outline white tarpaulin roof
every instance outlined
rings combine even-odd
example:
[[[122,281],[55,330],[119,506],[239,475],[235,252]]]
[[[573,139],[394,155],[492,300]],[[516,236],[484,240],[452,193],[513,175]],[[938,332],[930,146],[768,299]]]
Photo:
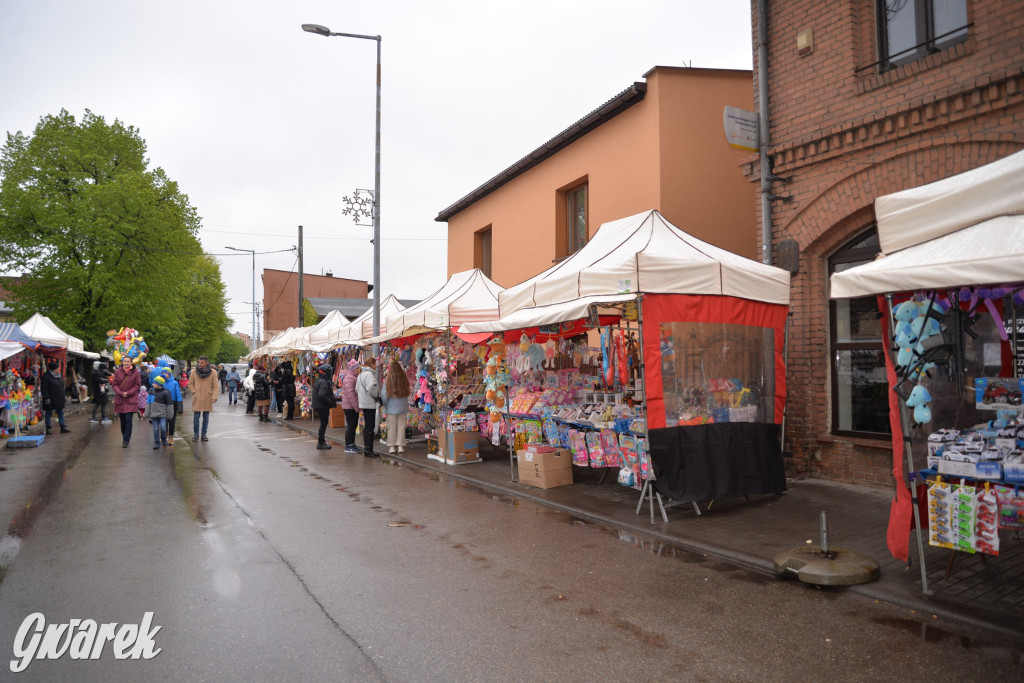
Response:
[[[91,352],[85,352],[82,340],[65,333],[48,317],[37,312],[20,326],[26,334],[46,346],[55,346],[65,348],[69,352],[92,358],[99,358],[99,355]]]
[[[246,360],[251,360],[260,356],[268,354],[268,350],[271,345],[276,343],[294,330],[296,328],[289,328],[278,333],[263,345],[249,352],[244,358]]]
[[[278,338],[270,342],[264,347],[263,354],[272,356],[277,355],[284,355],[301,349],[301,345],[305,342],[304,337],[316,326],[306,326],[302,327],[289,328]]]
[[[1024,151],[988,165],[924,186],[877,198],[875,205],[882,254],[872,262],[833,274],[830,280],[831,298],[848,298],[889,292],[1020,282],[1024,276]]]
[[[0,341],[0,360],[6,359],[19,353],[25,350],[25,346],[18,342]]]
[[[371,344],[420,333],[460,326],[465,323],[492,320],[498,317],[498,295],[505,290],[476,269],[453,274],[441,288],[420,302],[389,317],[386,323],[387,333],[364,340],[363,344]]]
[[[888,254],[942,236],[997,216],[1024,214],[1024,152],[1019,152],[993,163],[926,185],[875,198],[875,211],[882,254]]]
[[[751,260],[697,239],[671,224],[655,209],[640,214],[603,224],[588,243],[576,253],[531,279],[505,290],[499,297],[500,320],[463,326],[459,332],[481,332],[514,329],[586,317],[588,304],[613,303],[635,299],[638,293],[725,295],[777,304],[789,304],[789,272]]]
[[[313,326],[305,336],[305,338],[299,341],[303,349],[308,350],[321,350],[321,347],[330,343],[330,334],[349,325],[350,321],[338,310],[330,310],[317,325]]]

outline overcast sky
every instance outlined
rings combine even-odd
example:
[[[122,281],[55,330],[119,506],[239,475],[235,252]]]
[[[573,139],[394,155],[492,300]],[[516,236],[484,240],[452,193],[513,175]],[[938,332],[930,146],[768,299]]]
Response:
[[[190,199],[202,219],[201,241],[206,251],[219,256],[235,331],[251,331],[252,256],[231,254],[226,245],[271,252],[297,245],[297,226],[303,224],[305,272],[372,281],[371,231],[342,215],[343,199],[357,188],[373,188],[374,153],[375,42],[303,33],[301,23],[321,23],[333,31],[382,36],[381,291],[405,299],[421,299],[442,285],[447,277],[445,224],[433,221],[438,213],[625,88],[655,65],[750,69],[752,63],[749,0],[519,0],[512,2],[465,0],[343,2],[339,0],[178,0],[160,3],[141,0],[0,0],[0,131],[31,133],[41,117],[66,109],[79,119],[86,109],[136,127],[147,142],[151,167],[162,167]],[[262,301],[261,269],[296,270],[296,255],[289,252],[256,255],[256,298]]]

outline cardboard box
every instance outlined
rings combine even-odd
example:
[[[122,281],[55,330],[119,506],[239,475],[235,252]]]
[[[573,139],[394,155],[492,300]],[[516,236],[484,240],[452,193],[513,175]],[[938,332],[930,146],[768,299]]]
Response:
[[[346,426],[344,411],[340,406],[330,409],[328,425],[331,428],[340,428]]]
[[[520,483],[544,489],[573,484],[572,457],[568,449],[559,448],[552,451],[536,453],[528,450],[517,451],[517,460]]]
[[[479,460],[479,432],[474,431],[466,432],[450,432],[446,431],[440,434],[439,443],[439,454],[447,461],[458,462],[469,462]]]

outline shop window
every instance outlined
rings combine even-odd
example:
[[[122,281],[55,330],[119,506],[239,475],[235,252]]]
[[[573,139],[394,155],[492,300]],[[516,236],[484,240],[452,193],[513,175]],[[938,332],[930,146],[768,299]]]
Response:
[[[474,236],[474,267],[480,269],[484,275],[490,278],[492,274],[492,230],[491,225],[476,232]]]
[[[566,255],[571,255],[583,247],[588,240],[587,213],[588,185],[584,183],[566,191],[566,232],[567,236]]]
[[[774,372],[774,329],[732,324],[675,322],[660,324],[661,366],[666,426],[729,422],[773,422],[775,389]]]
[[[930,54],[941,51],[966,40],[968,29],[966,0],[883,0],[877,3],[878,19],[878,38],[880,49],[879,59],[883,69],[890,68],[922,58]]]
[[[833,434],[883,438],[891,434],[888,412],[888,385],[885,371],[884,348],[881,329],[881,320],[876,297],[871,296],[852,299],[830,301],[830,329],[832,416],[832,430]],[[835,253],[829,260],[829,275],[872,261],[880,251],[877,230],[871,228]]]

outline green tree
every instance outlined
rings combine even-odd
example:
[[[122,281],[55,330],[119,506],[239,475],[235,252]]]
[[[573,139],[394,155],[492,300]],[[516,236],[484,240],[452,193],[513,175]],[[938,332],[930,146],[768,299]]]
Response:
[[[14,292],[16,314],[23,318],[38,310],[50,316],[66,331],[83,339],[90,350],[104,346],[108,330],[126,326],[139,330],[153,351],[188,358],[193,350],[216,351],[227,323],[224,294],[217,265],[203,253],[197,237],[201,221],[187,198],[161,168],[149,168],[145,143],[136,129],[86,111],[80,122],[64,109],[59,114],[42,117],[32,136],[9,132],[0,156],[0,267],[25,274]]]
[[[214,363],[238,363],[240,358],[248,354],[249,349],[245,342],[230,333],[226,332],[222,336],[220,348],[212,358]]]

